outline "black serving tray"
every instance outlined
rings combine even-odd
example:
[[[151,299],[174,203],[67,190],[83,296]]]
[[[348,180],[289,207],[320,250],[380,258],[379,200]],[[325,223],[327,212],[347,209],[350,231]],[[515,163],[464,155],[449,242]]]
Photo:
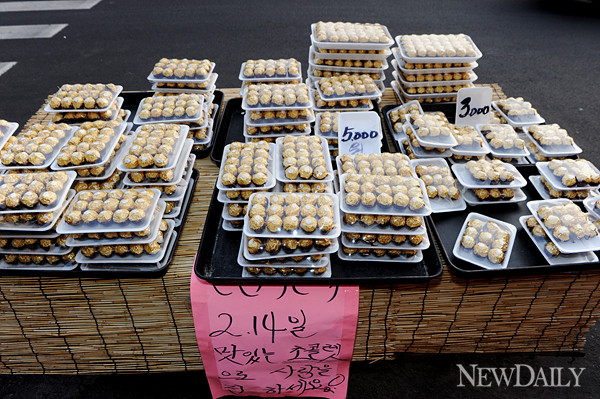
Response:
[[[0,276],[10,276],[69,277],[109,278],[154,278],[161,277],[165,275],[173,259],[181,234],[184,225],[186,220],[190,205],[193,199],[193,195],[190,195],[188,201],[182,204],[181,212],[178,218],[181,218],[181,224],[173,229],[177,234],[176,240],[174,244],[167,255],[169,259],[163,269],[150,271],[143,270],[139,272],[89,271],[83,271],[78,267],[71,271],[62,272],[60,271],[34,271],[30,270],[26,271],[13,270],[0,270]],[[184,198],[188,198],[188,193],[194,191],[198,180],[199,173],[195,168],[192,172],[189,185]]]
[[[212,161],[220,165],[223,154],[224,147],[231,142],[238,141],[244,142],[245,138],[243,134],[244,124],[244,111],[241,107],[242,101],[242,97],[236,97],[227,101],[222,116],[216,140],[214,143],[211,154]],[[390,152],[390,148],[387,140],[382,140],[382,152]],[[374,103],[373,111],[380,113],[378,104]],[[335,169],[335,159],[333,163]]]
[[[236,284],[241,283],[248,284],[255,283],[266,284],[270,283],[279,284],[283,283],[306,284],[335,284],[340,283],[363,284],[418,283],[430,280],[440,275],[442,271],[442,265],[438,250],[433,243],[429,249],[423,251],[423,262],[413,263],[356,261],[341,261],[336,254],[331,254],[331,262],[332,276],[328,278],[304,278],[297,276],[283,276],[242,278],[242,268],[237,261],[242,233],[226,231],[222,227],[221,213],[224,205],[217,200],[218,190],[215,189],[204,226],[216,226],[215,230],[205,231],[201,240],[194,267],[194,271],[198,277],[213,283],[225,284],[232,283]],[[428,221],[429,229],[433,228]]]
[[[215,90],[214,95],[213,104],[218,105],[219,107],[213,123],[213,135],[210,143],[202,150],[195,150],[191,151],[196,155],[197,160],[198,159],[206,158],[210,153],[216,139],[216,135],[220,122],[221,108],[223,104],[224,95],[223,91]],[[131,111],[131,115],[127,121],[132,122],[134,118],[140,103],[146,97],[152,96],[155,92],[151,91],[123,91],[120,95],[124,99],[122,107],[123,109]],[[138,126],[134,124],[132,131],[136,130]]]
[[[520,216],[531,214],[526,205],[528,201],[542,199],[528,180],[528,185],[522,189],[527,196],[527,201],[516,204],[468,206],[465,211],[432,215],[433,225],[432,231],[440,245],[440,249],[452,272],[458,276],[465,278],[471,278],[505,276],[529,274],[554,273],[568,271],[575,271],[600,267],[600,262],[594,262],[578,264],[549,265],[518,221]],[[517,228],[517,235],[507,268],[498,270],[487,270],[456,258],[452,253],[457,237],[467,216],[470,212],[475,212],[510,223]],[[516,167],[526,179],[531,175],[539,174],[537,168],[533,165]]]

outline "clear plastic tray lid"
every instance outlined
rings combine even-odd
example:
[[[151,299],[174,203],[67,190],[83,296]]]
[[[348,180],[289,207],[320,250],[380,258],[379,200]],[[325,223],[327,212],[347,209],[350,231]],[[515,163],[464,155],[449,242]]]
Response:
[[[396,186],[405,186],[408,194],[404,194],[402,189],[398,189],[398,193],[393,196],[389,195],[392,199],[392,203],[388,206],[382,204],[383,198],[378,199],[380,195],[373,194],[378,191],[378,187],[373,184],[375,187],[374,192],[369,192],[373,195],[363,195],[366,193],[363,189],[361,180],[359,192],[349,190],[346,180],[349,174],[343,174],[340,178],[340,209],[345,213],[352,213],[382,215],[411,216],[427,216],[431,214],[432,210],[423,181],[413,177],[402,177],[403,183],[400,185],[392,183],[388,185],[392,193]],[[409,188],[415,192],[409,192]],[[368,200],[369,204],[364,203]],[[355,200],[358,201],[355,205]]]
[[[400,79],[395,71],[393,71],[392,74],[395,80],[391,82],[393,89],[396,85],[396,89],[404,99],[410,100],[429,99],[435,99],[456,98],[458,92],[454,91],[453,92],[433,93],[419,93],[411,94],[407,93],[404,87],[400,82]],[[466,87],[473,87],[473,85],[471,84]],[[450,101],[450,103],[455,102],[455,101]],[[442,101],[439,102],[442,103]]]
[[[116,152],[114,156],[108,160],[106,164],[103,165],[103,171],[99,174],[97,176],[90,173],[90,176],[78,176],[76,181],[97,181],[104,180],[108,178],[114,174],[117,169],[117,165],[121,162],[122,158],[127,154],[127,149],[131,144],[133,140],[133,136],[127,136],[127,140],[121,144],[121,146]]]
[[[244,123],[248,126],[258,127],[265,126],[275,126],[296,125],[310,123],[314,122],[315,118],[314,113],[312,109],[307,109],[305,116],[298,115],[298,117],[294,117],[290,116],[290,112],[286,112],[286,117],[281,117],[274,112],[272,116],[268,112],[256,111],[254,110],[245,112]],[[253,112],[261,112],[260,118],[253,118]]]
[[[66,198],[61,207],[53,212],[47,213],[40,213],[37,217],[30,220],[24,220],[21,218],[17,221],[10,220],[19,216],[19,215],[14,214],[3,216],[0,215],[0,229],[3,231],[13,231],[21,233],[28,232],[38,238],[42,235],[50,234],[53,235],[57,233],[53,231],[49,233],[49,231],[54,228],[62,213],[69,204],[75,195],[75,190],[69,190]]]
[[[236,181],[232,184],[226,186],[222,179],[230,172],[226,172],[226,161],[229,155],[231,144],[224,147],[223,156],[216,185],[219,190],[226,191],[251,190],[267,190],[273,188],[276,183],[276,163],[274,159],[276,154],[275,144],[269,142],[268,160],[267,158],[268,163],[266,169],[266,181],[262,184],[257,184],[249,180],[247,185],[243,185],[239,183],[239,175],[235,175]],[[250,180],[253,176],[248,173]]]
[[[401,72],[395,60],[393,60],[392,63],[397,80],[405,87],[415,88],[424,87],[456,86],[463,85],[470,85],[479,78],[474,72],[469,72],[469,79],[449,80],[435,80],[411,81],[407,80]]]
[[[309,178],[305,179],[301,177],[302,167],[298,167],[294,166],[298,171],[296,178],[288,178],[286,175],[286,169],[284,156],[283,143],[286,138],[281,137],[276,140],[276,160],[277,164],[276,171],[276,177],[278,181],[285,183],[321,182],[332,182],[334,178],[335,174],[332,167],[331,158],[326,140],[317,136],[320,142],[319,142],[323,156],[324,166],[326,174],[323,178],[319,178],[315,177],[316,166],[314,169],[311,162],[316,158],[312,158],[310,149],[308,152],[311,164],[306,165],[311,169],[311,174]]]
[[[425,159],[415,159],[410,161],[411,168],[418,177],[421,178],[416,172],[416,168],[421,165],[428,166],[434,166],[440,168],[447,168],[449,173],[448,177],[452,178],[452,182],[443,181],[443,176],[441,171],[430,176],[434,181],[429,185],[424,181],[426,187],[433,213],[440,213],[460,211],[466,209],[466,204],[462,194],[453,178],[448,164],[444,158],[429,158]],[[455,194],[459,194],[458,198],[452,198],[452,194],[451,190],[456,190]],[[440,176],[440,181],[436,182],[437,177],[438,173]],[[430,192],[429,191],[429,186],[436,188]]]
[[[366,234],[360,234],[361,237],[354,239],[352,233],[343,233],[341,237],[341,242],[342,246],[355,248],[358,249],[389,249],[412,250],[424,250],[430,247],[430,241],[427,234],[419,235],[407,236],[401,244],[392,238],[389,243],[383,244],[380,242],[378,237],[368,237],[369,242],[364,241],[362,237]],[[420,238],[422,240],[417,244],[412,242],[411,239]]]
[[[329,254],[318,255],[314,258],[310,256],[306,256],[301,260],[294,260],[293,257],[283,257],[279,258],[275,257],[269,259],[259,260],[249,260],[244,257],[244,246],[240,245],[237,261],[240,267],[257,267],[280,268],[300,268],[319,269],[328,266],[330,263],[330,259]]]
[[[123,245],[144,244],[152,242],[156,239],[165,210],[166,205],[164,201],[160,200],[158,203],[149,226],[148,227],[149,233],[143,236],[139,236],[135,234],[128,238],[123,237],[109,238],[104,237],[100,239],[90,238],[84,235],[83,237],[77,238],[70,234],[67,239],[66,245],[70,247],[95,246],[102,245]]]
[[[572,264],[598,262],[598,258],[594,252],[586,252],[570,254],[565,254],[553,255],[546,249],[546,245],[551,242],[547,237],[542,237],[534,234],[527,225],[527,221],[530,215],[524,215],[519,218],[519,221],[523,229],[531,239],[542,255],[550,265]]]
[[[438,67],[424,68],[406,68],[407,63],[402,57],[398,47],[392,47],[392,53],[396,62],[397,68],[400,72],[407,74],[421,75],[422,74],[451,73],[460,73],[469,72],[478,66],[477,62],[468,63],[468,66],[464,66],[465,63],[444,62],[442,63],[438,62],[434,63],[426,63],[422,62],[416,63],[421,65],[426,64],[453,64],[462,64],[464,65],[459,67],[455,66],[449,67],[444,66],[439,68]]]
[[[516,115],[510,116],[505,113],[498,104],[498,101],[492,101],[492,106],[500,115],[500,116],[506,120],[508,124],[514,127],[523,127],[525,126],[543,124],[546,120],[540,116],[536,110],[533,114]]]
[[[66,125],[70,128],[67,132],[65,129],[65,136],[58,140],[57,144],[52,147],[52,151],[44,155],[45,158],[41,164],[35,165],[31,163],[31,158],[28,159],[27,163],[20,164],[13,161],[11,164],[0,163],[0,172],[3,170],[28,169],[48,169],[58,154],[60,149],[74,134],[79,128],[75,126]],[[17,137],[22,133],[29,130],[24,130],[18,134],[13,133],[13,137]],[[10,150],[12,146],[8,147],[6,143],[2,150]]]
[[[171,146],[172,150],[164,155],[168,157],[168,161],[163,167],[157,167],[154,162],[153,162],[151,167],[137,167],[133,168],[127,167],[124,163],[125,158],[129,155],[133,155],[130,150],[135,146],[135,141],[143,131],[142,127],[139,127],[134,134],[132,143],[126,147],[126,153],[118,164],[117,168],[124,172],[158,172],[174,168],[179,159],[179,156],[182,150],[189,131],[189,126],[183,125],[174,125],[178,130],[178,134],[173,145]]]
[[[285,70],[285,74],[278,73],[277,67],[272,76],[267,75],[266,71],[257,75],[254,70],[252,76],[247,76],[243,73],[249,61],[243,62],[240,69],[238,79],[244,82],[284,82],[293,79],[302,79],[301,63],[295,59],[284,59]],[[291,65],[297,66],[297,73],[294,74],[289,71]],[[280,60],[267,59],[269,60],[262,60],[266,63],[276,63]]]
[[[302,249],[299,244],[296,249],[287,251],[283,244],[278,247],[280,248],[271,249],[271,251],[267,250],[266,240],[262,240],[258,238],[247,237],[246,235],[242,234],[242,240],[241,245],[244,252],[243,254],[245,259],[251,261],[272,260],[275,258],[287,258],[301,256],[305,256],[309,257],[315,255],[323,255],[337,252],[339,245],[338,239],[331,239],[329,245],[322,247],[317,246],[314,242],[308,249]],[[251,240],[259,240],[262,242],[258,249],[259,252],[255,254],[249,252],[248,242]]]
[[[463,188],[461,191],[462,197],[467,204],[472,206],[487,205],[496,205],[516,203],[526,201],[527,197],[523,190],[518,188],[510,189],[490,189],[486,188],[481,190],[499,190],[495,194],[500,196],[498,197],[493,197],[490,192],[486,199],[480,199],[477,194],[473,189],[469,189]],[[512,190],[512,195],[509,199],[503,190]]]
[[[341,245],[337,253],[340,260],[346,261],[377,262],[392,262],[397,263],[400,268],[403,263],[417,263],[423,261],[423,255],[421,250],[415,250],[413,255],[412,251],[398,250],[403,252],[397,255],[393,251],[390,255],[390,250],[382,249],[385,253],[384,255],[380,256],[373,251],[369,251],[367,254],[359,252],[358,248],[353,254],[345,252],[354,248]]]
[[[86,257],[81,250],[77,253],[75,260],[79,263],[84,264],[103,263],[113,264],[136,263],[152,263],[161,262],[168,250],[170,241],[175,239],[177,233],[173,231],[175,226],[173,221],[167,220],[168,229],[165,233],[158,252],[151,254],[145,252],[139,255],[129,252],[124,255],[120,255],[114,254],[110,256],[104,256],[98,253],[93,257]]]
[[[573,190],[565,191],[557,190],[548,183],[552,189],[556,190],[556,193],[552,194],[546,184],[542,181],[542,177],[538,175],[530,175],[529,179],[531,183],[534,187],[542,199],[549,200],[549,199],[566,198],[571,200],[577,203],[583,203],[587,199],[600,195],[596,189],[592,190]]]
[[[502,124],[483,124],[481,125],[476,125],[476,129],[487,142],[489,148],[492,156],[500,158],[519,158],[528,156],[530,153],[523,140],[510,125]],[[490,134],[496,134],[500,137],[488,138]],[[522,143],[523,148],[519,148]]]
[[[156,75],[152,72],[148,75],[147,80],[151,82],[162,83],[203,83],[210,79],[210,75],[211,75],[216,65],[214,62],[210,62],[210,67],[207,73],[203,75],[199,76],[189,77],[185,76],[178,77],[174,75],[168,77],[161,74],[160,75]]]
[[[584,181],[578,179],[578,175],[571,165],[572,161],[581,165],[587,164],[589,167],[589,172],[600,176],[600,171],[590,162],[584,159],[579,159],[577,160],[555,160],[548,162],[537,162],[535,165],[540,173],[552,187],[557,190],[564,191],[592,189],[597,189],[600,185],[599,183],[594,183],[594,179],[587,183]],[[561,176],[557,176],[555,172],[560,170],[560,173],[565,173]],[[571,185],[565,185],[565,178],[567,178],[567,182],[573,183]]]
[[[123,91],[123,86],[119,85],[116,85],[116,91],[111,91],[112,95],[108,105],[102,108],[87,108],[83,105],[79,108],[52,108],[49,103],[46,104],[43,110],[48,113],[56,113],[79,112],[96,112],[101,113],[109,110],[117,99],[118,95]],[[105,89],[110,90],[111,89]]]
[[[514,178],[513,180],[501,180],[501,178],[493,182],[488,178],[482,181],[475,178],[467,169],[467,164],[455,164],[451,166],[452,170],[460,183],[463,187],[471,189],[488,188],[521,188],[527,185],[525,178],[521,174],[513,165],[503,162],[502,165]]]
[[[259,194],[267,199],[263,206],[266,211],[263,215],[253,214],[254,200],[259,193],[255,193],[250,196],[248,211],[244,218],[244,233],[249,237],[285,238],[334,239],[340,235],[340,219],[338,198],[335,194],[327,193],[312,194],[296,193],[261,193]],[[285,201],[290,196],[295,196],[300,201],[296,204],[297,212],[288,214],[289,210],[293,205],[283,202],[283,206],[278,203],[273,204],[271,198],[276,195]],[[327,208],[331,209],[331,214],[319,213],[321,208]],[[308,202],[304,203],[302,199],[310,197],[315,199],[315,203]]]
[[[0,148],[1,150],[4,146],[4,145],[13,134],[15,133],[19,126],[19,124],[14,122],[9,122],[4,120],[0,120]]]
[[[554,199],[552,200],[530,201],[527,206],[540,225],[544,230],[549,238],[556,246],[560,252],[567,254],[594,251],[600,250],[600,236],[596,228],[589,220],[588,216],[582,212],[580,208],[570,200],[566,199]],[[566,205],[574,205],[566,214],[571,218],[583,218],[583,223],[574,225],[573,224],[567,225],[567,220],[553,207],[560,207]],[[537,212],[543,207],[549,207],[548,215],[544,217]],[[582,230],[585,234],[581,239],[577,236]]]
[[[311,132],[311,128],[309,123],[305,123],[304,129],[300,130],[301,125],[290,125],[296,127],[291,131],[286,128],[282,128],[282,130],[276,133],[271,127],[267,125],[259,127],[252,126],[248,126],[244,120],[244,130],[243,134],[245,138],[250,139],[272,138],[283,137],[291,135],[297,136],[298,135],[309,135]],[[255,128],[256,132],[252,134],[247,132],[249,128]],[[267,132],[263,133],[261,128],[268,128]],[[280,125],[274,125],[277,126],[282,126]]]
[[[152,219],[153,212],[150,211],[155,209],[160,197],[160,192],[155,189],[127,189],[131,193],[136,192],[136,199],[130,198],[134,201],[142,196],[142,191],[149,191],[153,193],[152,199],[144,194],[143,198],[149,199],[150,203],[143,212],[136,212],[135,217],[131,217],[131,211],[121,212],[115,217],[114,213],[125,209],[120,205],[124,198],[119,200],[119,208],[113,212],[113,218],[105,223],[99,223],[96,219],[89,223],[84,221],[84,214],[88,209],[73,213],[75,204],[83,197],[89,197],[89,192],[93,195],[99,192],[106,192],[107,198],[111,198],[112,192],[118,190],[87,190],[79,192],[73,200],[65,212],[65,216],[60,221],[56,227],[56,231],[62,234],[95,233],[118,232],[123,232],[128,231],[133,232],[145,230],[149,225]],[[104,198],[103,194],[97,198]],[[71,219],[71,223],[66,222]]]
[[[564,139],[566,140],[570,139],[572,142],[569,144],[556,143],[551,137],[548,137],[549,143],[543,144],[538,140],[534,138],[531,129],[539,129],[543,131],[547,129],[552,129],[556,127],[556,131],[561,128],[557,125],[532,125],[522,127],[522,129],[529,140],[537,149],[540,154],[546,157],[558,157],[576,155],[582,153],[583,150],[578,146],[568,134]],[[545,134],[543,134],[541,138],[544,139]],[[556,139],[561,140],[557,136]]]
[[[453,251],[454,256],[462,260],[487,269],[503,269],[507,267],[509,262],[517,232],[516,227],[511,224],[480,214],[472,212],[468,214],[457,238]],[[473,224],[469,223],[474,220],[479,220],[482,226],[478,228]],[[469,239],[462,241],[465,236],[471,237]],[[500,245],[493,243],[501,240]],[[466,232],[467,228],[474,229],[470,231]],[[495,226],[488,223],[493,223],[497,227],[489,228]],[[473,237],[474,233],[478,236]],[[508,235],[508,242],[506,239]]]
[[[453,55],[439,56],[430,56],[426,53],[422,55],[417,53],[413,55],[406,49],[402,42],[404,36],[410,36],[408,35],[399,35],[394,38],[398,46],[401,56],[406,62],[415,63],[438,63],[442,62],[453,63],[470,63],[475,61],[482,57],[482,54],[473,41],[468,35],[460,35],[466,40],[466,43],[470,44],[474,53],[470,56],[467,52],[465,55],[458,55],[457,52]],[[447,36],[445,35],[435,35],[438,36]],[[420,36],[428,36],[426,35],[418,35]],[[451,35],[455,37],[459,35]],[[409,35],[412,36],[418,36],[416,35]]]
[[[17,174],[13,174],[0,176],[1,185],[0,189],[6,190],[5,199],[4,203],[0,207],[0,215],[13,214],[30,213],[53,212],[62,206],[75,179],[76,173],[72,171],[64,172],[48,172]],[[16,190],[19,185],[23,185],[23,193],[19,194]],[[49,179],[43,183],[40,175],[49,176]],[[8,202],[11,202],[14,206],[10,206]]]
[[[185,110],[181,116],[177,116],[174,112],[173,115],[168,117],[162,116],[152,117],[151,114],[146,117],[142,114],[144,104],[150,102],[150,100],[155,98],[159,95],[155,94],[154,96],[148,97],[141,101],[138,107],[134,118],[133,123],[137,125],[163,123],[179,123],[196,122],[200,120],[204,111],[203,105],[204,103],[204,95],[198,95],[198,101],[197,112],[190,116]],[[183,93],[174,95],[176,101],[178,96],[184,96],[189,93]]]
[[[210,75],[207,81],[203,83],[204,88],[194,87],[187,87],[191,83],[185,82],[154,82],[151,87],[151,90],[158,93],[199,93],[197,94],[213,93],[216,88],[216,82],[218,78],[218,74],[213,72]],[[176,87],[169,86],[170,83],[176,86]],[[183,87],[178,86],[181,84]]]
[[[285,84],[268,84],[258,85],[257,95],[250,95],[251,86],[246,87],[243,91],[242,109],[249,111],[291,110],[302,110],[312,108],[313,104],[312,99],[308,92],[308,88],[305,83]],[[256,100],[256,103],[250,102]]]
[[[322,49],[311,45],[308,51],[314,53],[315,57],[322,59],[345,60],[385,60],[392,54],[389,48],[381,50],[348,50],[342,49],[343,53],[335,49]]]
[[[360,42],[358,38],[354,40],[350,38],[347,40],[334,42],[330,40],[318,40],[318,23],[313,23],[311,26],[311,42],[314,47],[324,49],[364,50],[385,50],[392,46],[394,42],[386,26],[377,24],[345,23],[343,24],[357,28],[364,28],[368,29],[376,26],[376,29],[381,28],[383,35],[375,41],[371,41],[368,39],[364,42]],[[338,23],[326,22],[324,24],[336,24]],[[387,40],[383,41],[382,39],[384,35]]]
[[[183,173],[193,146],[193,139],[186,139],[182,148],[178,155],[178,159],[176,165],[172,168],[173,174],[170,181],[166,181],[160,176],[154,181],[150,181],[144,178],[144,181],[137,183],[131,179],[131,173],[135,172],[128,172],[123,180],[124,185],[135,187],[153,185],[165,186],[178,184],[183,179]],[[153,172],[151,169],[146,172]],[[164,173],[169,171],[164,171],[160,173]]]

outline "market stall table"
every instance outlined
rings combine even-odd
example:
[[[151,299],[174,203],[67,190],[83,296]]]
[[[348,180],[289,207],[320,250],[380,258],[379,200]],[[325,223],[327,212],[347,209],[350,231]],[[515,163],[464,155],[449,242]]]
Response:
[[[209,158],[195,160],[200,174],[189,215],[172,263],[164,276],[150,279],[128,278],[115,279],[5,276],[0,277],[0,373],[55,373],[72,374],[142,372],[166,372],[202,369],[202,364],[196,341],[190,303],[189,283],[218,169]],[[361,286],[359,316],[353,360],[393,359],[395,353],[571,352],[583,350],[587,333],[600,314],[600,269],[530,275],[464,279],[455,275],[446,267],[440,276],[426,283]],[[386,89],[380,107],[398,102],[391,89]],[[40,110],[27,124],[49,121],[49,115]],[[225,99],[239,96],[239,89],[224,89]],[[496,99],[505,97],[498,85],[491,85]]]

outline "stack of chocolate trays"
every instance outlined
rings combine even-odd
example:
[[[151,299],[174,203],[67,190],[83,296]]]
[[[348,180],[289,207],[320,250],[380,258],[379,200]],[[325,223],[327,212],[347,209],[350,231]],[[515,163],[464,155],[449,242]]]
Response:
[[[309,63],[307,75],[307,83],[312,87],[317,88],[318,81],[323,78],[339,77],[343,75],[352,76],[367,76],[373,80],[382,93],[384,89],[385,71],[389,67],[387,60],[390,54],[390,48],[393,44],[393,40],[386,26],[380,24],[318,21],[319,22],[311,24],[311,45],[309,49]],[[315,99],[316,107],[323,111],[331,110],[335,112],[339,108],[359,108],[346,105],[346,100],[336,100],[315,92]],[[375,99],[380,100],[381,94],[365,98],[366,100]],[[362,107],[371,101],[363,101]]]
[[[538,162],[535,164],[540,174],[539,176],[530,176],[530,180],[542,198],[546,199],[559,198],[564,198],[574,201],[582,201],[597,195],[600,182],[600,173],[594,164],[585,159],[582,158],[578,159],[566,159],[562,160],[556,159],[544,162]]]
[[[478,78],[473,69],[478,66],[476,60],[482,57],[481,53],[469,36],[463,34],[453,35],[435,35],[431,34],[417,35],[400,35],[395,38],[398,47],[392,49],[394,70],[392,74],[394,79],[390,84],[400,100],[406,102],[413,100],[429,103],[451,103],[456,101],[457,91],[461,88],[473,86],[473,82]]]
[[[340,198],[341,226],[342,233],[340,249],[337,253],[341,259],[353,261],[369,260],[374,261],[388,261],[411,263],[422,260],[422,250],[428,248],[430,244],[424,218],[432,212],[431,204],[426,194],[423,182],[415,177],[407,157],[399,153],[384,153],[382,154],[358,154],[351,156],[347,154],[339,156],[336,161],[341,184],[339,194]]]
[[[123,187],[139,189],[151,188],[159,191],[161,200],[166,202],[165,218],[177,218],[181,209],[181,204],[185,196],[195,160],[195,156],[191,153],[193,145],[193,139],[186,139],[189,128],[188,126],[176,124],[154,124],[140,126],[128,141],[117,166],[118,170],[124,173],[123,182]],[[150,146],[155,148],[154,154],[146,152]]]
[[[264,140],[273,143],[278,137],[289,136],[306,136],[310,134],[310,123],[314,122],[313,104],[307,86],[303,83],[275,83],[250,84],[244,88],[242,95],[242,108],[245,112],[244,123],[244,134],[246,142]]]
[[[550,200],[531,201],[526,204],[532,214],[520,217],[520,222],[522,226],[549,264],[569,264],[589,262],[597,262],[598,258],[593,252],[600,250],[600,236],[596,225],[597,217],[591,211],[589,215],[582,211],[580,207],[568,199],[554,199]]]
[[[85,190],[77,193],[56,227],[56,232],[67,236],[66,245],[78,249],[74,260],[79,264],[96,264],[101,267],[117,264],[127,267],[126,263],[146,264],[157,264],[163,260],[169,246],[174,244],[174,222],[162,220],[166,203],[160,199],[160,191],[152,189],[115,189],[111,190]]]
[[[196,122],[185,122],[189,125],[188,138],[194,139],[193,151],[205,149],[212,139],[214,122],[215,117],[218,113],[218,105],[213,104],[214,96],[218,74],[214,72],[215,64],[209,60],[177,59],[169,59],[163,58],[157,62],[148,79],[152,84],[152,90],[157,93],[173,94],[188,93],[201,94],[204,98],[201,118]]]
[[[451,168],[462,188],[462,195],[467,204],[474,206],[480,205],[517,203],[527,200],[527,195],[520,189],[528,183],[521,174],[513,165],[497,160],[490,161],[485,159],[475,161],[473,160],[463,164],[454,164]]]
[[[122,122],[127,120],[132,112],[122,109],[124,98],[119,96],[124,87],[113,84],[87,84],[64,84],[59,89],[50,99],[48,105],[47,103],[43,110],[51,114],[53,123],[67,123],[73,125],[78,125],[85,122],[104,121],[113,121]]]
[[[76,193],[71,189],[76,175],[74,171],[60,172],[43,172],[8,174],[0,176],[2,196],[5,199],[0,210],[0,228],[3,232],[0,236],[0,270],[16,269],[21,270],[36,270],[55,271],[72,270],[76,268],[75,255],[66,244],[66,237],[58,233],[55,228],[61,215]]]
[[[255,193],[250,196],[247,213],[244,218],[242,241],[238,257],[238,264],[243,267],[246,275],[294,275],[306,277],[331,277],[329,254],[337,251],[339,246],[338,241],[340,234],[340,218],[338,197],[331,193]]]
[[[276,150],[275,144],[263,141],[249,143],[233,142],[225,147],[216,186],[219,191],[217,199],[224,204],[222,215],[223,221],[223,229],[229,231],[241,231],[244,223],[244,217],[247,212],[249,197],[256,192],[265,192],[273,190],[276,186]]]

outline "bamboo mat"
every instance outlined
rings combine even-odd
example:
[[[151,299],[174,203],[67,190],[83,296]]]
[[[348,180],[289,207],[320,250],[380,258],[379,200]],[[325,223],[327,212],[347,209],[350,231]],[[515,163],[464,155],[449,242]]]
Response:
[[[194,331],[189,294],[189,282],[218,168],[208,159],[200,159],[194,164],[200,173],[189,215],[172,264],[164,277],[151,279],[125,279],[0,277],[0,373],[57,373],[67,374],[160,372],[202,369]],[[547,352],[582,351],[585,341],[585,335],[600,314],[600,270],[517,277],[463,280],[445,270],[440,277],[427,283],[361,287],[359,317],[353,360],[392,359],[395,353]],[[396,103],[392,90],[387,88],[380,106]],[[40,110],[28,123],[49,121],[49,116]],[[239,95],[239,89],[224,89],[226,99]],[[494,84],[494,97],[504,96],[499,86]]]

